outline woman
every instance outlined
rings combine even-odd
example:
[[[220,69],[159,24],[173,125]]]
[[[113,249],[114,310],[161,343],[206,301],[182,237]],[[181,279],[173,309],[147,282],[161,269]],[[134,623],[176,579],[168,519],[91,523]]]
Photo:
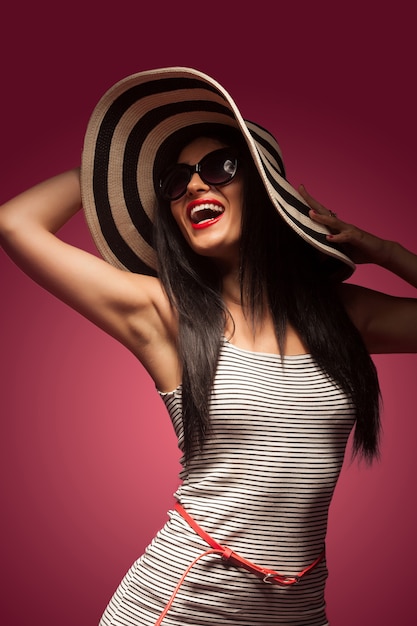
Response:
[[[379,387],[370,353],[417,351],[417,300],[393,297],[343,282],[359,262],[377,263],[417,287],[417,257],[396,243],[383,240],[346,223],[318,203],[301,187],[298,193],[287,183],[278,144],[265,129],[243,119],[229,94],[208,76],[187,68],[170,68],[132,75],[117,84],[99,101],[88,126],[81,170],[68,171],[24,193],[2,207],[0,221],[1,242],[7,252],[34,279],[124,344],[148,370],[165,402],[184,453],[182,483],[176,494],[178,504],[163,529],[126,575],[102,617],[102,625],[205,624],[325,626],[324,586],[327,574],[324,549],[328,508],[343,459],[347,439],[353,426],[355,451],[371,460],[378,452],[379,416]],[[107,262],[61,242],[54,234],[83,204],[96,245]]]

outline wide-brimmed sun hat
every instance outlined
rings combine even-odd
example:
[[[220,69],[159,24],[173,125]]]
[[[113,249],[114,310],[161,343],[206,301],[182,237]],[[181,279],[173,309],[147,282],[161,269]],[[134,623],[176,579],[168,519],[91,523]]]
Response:
[[[262,127],[244,119],[232,98],[220,84],[207,75],[195,69],[180,67],[171,67],[141,72],[122,79],[109,89],[100,100],[92,113],[85,136],[81,170],[82,201],[88,225],[96,245],[103,258],[117,267],[138,273],[157,275],[157,260],[152,241],[153,222],[157,203],[155,188],[158,182],[156,164],[163,162],[162,153],[170,140],[182,131],[204,126],[206,136],[210,128],[233,127],[241,133],[271,201],[283,220],[306,241],[326,255],[334,272],[342,278],[348,278],[356,266],[341,249],[326,239],[328,229],[312,221],[308,215],[309,208],[301,196],[286,180],[280,147],[274,137]]]

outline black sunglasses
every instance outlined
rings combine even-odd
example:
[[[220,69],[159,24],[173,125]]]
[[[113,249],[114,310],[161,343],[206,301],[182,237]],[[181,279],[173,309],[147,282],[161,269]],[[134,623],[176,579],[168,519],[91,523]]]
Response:
[[[209,185],[220,186],[228,183],[235,177],[238,167],[238,158],[236,150],[232,148],[226,147],[211,152],[202,158],[200,162],[194,165],[190,165],[183,163],[179,163],[169,167],[162,175],[160,179],[159,190],[161,195],[165,200],[172,201],[177,200],[186,193],[188,185],[194,173],[198,173],[203,182]]]

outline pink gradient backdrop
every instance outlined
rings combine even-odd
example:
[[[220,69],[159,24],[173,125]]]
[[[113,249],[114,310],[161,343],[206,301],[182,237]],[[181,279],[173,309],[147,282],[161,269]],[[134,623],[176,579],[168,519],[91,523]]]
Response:
[[[254,4],[211,2],[206,11],[204,3],[160,3],[75,1],[62,5],[45,0],[33,4],[27,1],[3,10],[1,47],[2,73],[1,202],[41,179],[78,164],[85,126],[95,102],[113,82],[134,71],[169,65],[191,65],[214,76],[232,93],[244,114],[273,130],[281,142],[291,182],[304,182],[314,195],[347,219],[416,250],[415,171],[416,123],[415,61],[416,52],[412,1],[400,0],[385,10],[381,2],[293,2],[284,8],[276,0]],[[0,361],[1,409],[1,623],[6,625],[85,626],[96,624],[116,584],[165,520],[177,484],[178,458],[175,440],[163,408],[144,370],[125,349],[33,284],[1,253]],[[329,577],[327,603],[332,626],[415,624],[415,562],[417,557],[415,489],[416,455],[416,355],[376,357],[384,398],[383,460],[371,470],[346,462],[331,509],[328,542]],[[378,269],[359,268],[354,280],[394,294],[413,295],[413,289]],[[81,215],[64,230],[65,238],[94,250]]]

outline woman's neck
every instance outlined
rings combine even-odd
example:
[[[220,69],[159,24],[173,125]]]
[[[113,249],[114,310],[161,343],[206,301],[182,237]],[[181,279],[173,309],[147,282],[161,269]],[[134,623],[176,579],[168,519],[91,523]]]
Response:
[[[229,303],[237,305],[242,305],[241,289],[239,271],[235,270],[230,272],[223,275],[222,280],[222,286],[221,291],[222,297],[226,305],[230,304]]]

